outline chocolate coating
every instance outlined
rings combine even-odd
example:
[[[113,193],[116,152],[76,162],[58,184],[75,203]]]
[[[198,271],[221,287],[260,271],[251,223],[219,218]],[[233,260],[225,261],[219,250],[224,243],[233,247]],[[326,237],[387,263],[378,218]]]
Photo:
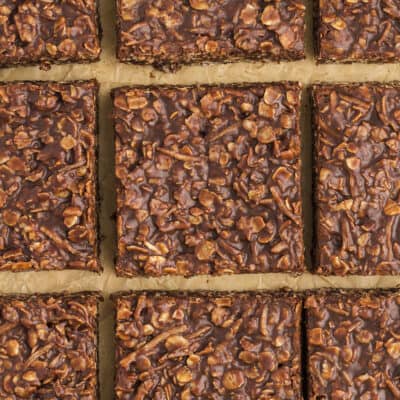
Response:
[[[400,126],[400,86],[396,84],[385,85],[369,83],[363,84],[318,85],[313,88],[315,136],[316,172],[316,268],[318,273],[343,275],[348,274],[372,275],[377,274],[398,274],[400,270],[400,182],[400,143],[398,133]]]
[[[299,131],[300,85],[293,83],[279,83],[229,87],[121,88],[113,92],[116,151],[118,252],[117,273],[122,276],[179,274],[187,275],[256,272],[300,272],[304,271],[300,177],[300,136]]]
[[[96,271],[101,269],[99,261],[96,204],[97,173],[96,168],[97,126],[96,122],[98,85],[94,81],[63,83],[41,82],[13,82],[0,84],[0,270],[20,271],[24,270],[81,269]]]
[[[118,28],[118,37],[117,56],[121,61],[150,64],[160,68],[173,69],[183,64],[206,61],[232,61],[244,59],[295,60],[304,58],[305,5],[302,0],[274,0],[270,1],[258,0],[140,0],[133,2],[126,0],[117,0]]]
[[[400,60],[400,26],[398,22],[400,18],[400,0],[350,0],[315,0],[316,9],[315,24],[316,55],[319,62],[394,62]]]
[[[0,4],[0,66],[28,64],[40,64],[45,65],[53,63],[78,62],[89,62],[98,60],[101,52],[100,37],[100,26],[96,0],[53,0],[49,1],[39,0],[27,0],[23,1],[9,0],[2,0]]]
[[[302,400],[301,375],[300,319],[302,302],[298,296],[288,293],[254,293],[206,293],[154,293],[120,294],[115,298],[117,316],[116,335],[116,368],[115,395],[117,400],[141,399],[145,400],[184,399],[197,399],[231,400],[235,399],[262,400],[276,399],[285,400]]]
[[[394,400],[400,398],[400,379],[399,375],[400,365],[400,294],[392,292],[367,291],[361,292],[329,291],[310,295],[305,301],[307,328],[308,371],[308,378],[309,400],[316,400],[326,399],[335,400],[350,400],[371,399]]]
[[[9,400],[38,399],[42,400],[67,399],[98,400],[98,383],[97,374],[98,364],[97,345],[98,323],[97,319],[99,296],[95,293],[77,293],[75,294],[52,295],[10,296],[0,297],[0,398]]]

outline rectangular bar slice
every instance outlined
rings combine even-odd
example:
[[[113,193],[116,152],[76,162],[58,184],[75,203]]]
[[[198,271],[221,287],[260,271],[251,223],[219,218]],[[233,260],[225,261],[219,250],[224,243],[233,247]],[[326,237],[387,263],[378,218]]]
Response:
[[[143,399],[211,399],[228,400],[237,399],[260,400],[278,399],[283,400],[302,400],[301,371],[301,343],[300,322],[302,302],[299,296],[289,293],[172,293],[153,293],[119,294],[114,298],[116,310],[116,363],[115,392],[116,400]]]
[[[5,66],[29,64],[41,64],[45,67],[49,64],[55,63],[78,62],[90,62],[98,60],[101,52],[100,35],[100,26],[97,0],[80,1],[76,0],[59,0],[45,1],[27,0],[23,1],[9,0],[2,0],[0,6],[0,67]]]
[[[185,275],[263,272],[300,272],[304,270],[303,259],[302,216],[300,178],[300,148],[299,117],[301,89],[297,83],[283,83],[222,87],[187,87],[119,88],[113,92],[116,151],[118,251],[117,272],[120,276],[180,274]]]
[[[98,86],[96,80],[65,83],[43,82],[20,82],[0,83],[0,271],[81,269],[95,271],[101,271],[99,259],[96,204],[97,178],[96,154],[97,146],[97,98]]]
[[[236,60],[249,59],[272,60],[276,61],[304,59],[305,6],[302,0],[227,0],[223,1],[211,0],[139,0],[134,2],[127,0],[117,0],[117,58],[124,62],[151,64],[159,68],[173,69],[182,65],[196,62],[211,61],[231,62]]]
[[[75,399],[98,400],[98,303],[101,297],[95,293],[77,293],[75,294],[49,294],[25,296],[9,295],[0,297],[0,398],[20,400],[25,399]]]
[[[314,36],[316,47],[316,57],[319,62],[396,62],[400,61],[400,27],[399,23],[400,13],[400,0],[365,1],[333,0],[315,0],[315,9]]]
[[[400,304],[400,292],[368,291],[327,291],[310,295],[305,301],[307,332],[308,371],[308,392],[310,400],[330,399],[335,400],[384,399],[400,399],[399,373],[400,369],[400,326],[399,322]]]
[[[317,85],[313,90],[315,135],[316,203],[316,268],[318,273],[339,275],[352,274],[370,275],[379,274],[400,274],[400,168],[400,139],[398,133],[400,126],[400,86],[396,84],[386,84],[365,83],[359,84]]]

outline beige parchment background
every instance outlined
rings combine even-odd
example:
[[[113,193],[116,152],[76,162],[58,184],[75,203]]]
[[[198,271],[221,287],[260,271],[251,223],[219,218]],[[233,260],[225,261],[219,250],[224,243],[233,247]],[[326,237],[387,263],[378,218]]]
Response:
[[[106,300],[101,306],[100,339],[100,372],[102,400],[112,400],[113,372],[113,314],[108,295],[114,291],[152,289],[167,290],[171,289],[186,290],[206,289],[213,290],[238,290],[290,288],[300,290],[323,287],[353,288],[392,287],[400,285],[400,277],[318,277],[307,273],[297,277],[283,274],[262,274],[216,277],[205,276],[188,279],[178,277],[122,279],[115,276],[114,270],[115,240],[115,226],[112,216],[115,209],[113,137],[111,118],[111,102],[109,94],[111,88],[124,85],[219,83],[262,82],[285,80],[301,81],[306,86],[315,81],[376,81],[387,82],[400,79],[400,64],[370,65],[357,64],[349,65],[316,65],[312,58],[311,31],[311,0],[307,0],[308,9],[307,36],[308,57],[305,61],[278,64],[264,63],[242,63],[185,67],[174,74],[157,71],[150,67],[127,65],[118,63],[115,57],[115,9],[114,0],[100,0],[103,34],[101,61],[95,64],[54,66],[50,71],[42,71],[36,67],[20,67],[0,70],[0,80],[68,80],[97,78],[101,85],[99,104],[100,108],[100,159],[99,163],[100,189],[102,197],[101,214],[101,232],[104,237],[101,257],[105,272],[100,275],[76,271],[54,272],[0,273],[0,293],[23,293],[92,290],[101,290]],[[306,250],[307,255],[311,247],[312,210],[311,205],[311,151],[310,112],[306,104],[303,115],[303,180]],[[307,262],[310,266],[310,259],[308,255]]]

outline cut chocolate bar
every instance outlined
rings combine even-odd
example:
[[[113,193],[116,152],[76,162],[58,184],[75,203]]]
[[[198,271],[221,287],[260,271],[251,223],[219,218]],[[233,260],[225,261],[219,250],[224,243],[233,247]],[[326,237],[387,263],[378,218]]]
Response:
[[[306,299],[305,306],[306,310],[308,369],[308,399],[313,400],[329,399],[334,400],[383,399],[400,399],[399,371],[400,365],[400,296],[399,292],[381,291],[323,291],[311,295]]]
[[[302,302],[299,296],[289,293],[173,293],[150,293],[120,294],[115,297],[117,322],[116,327],[116,368],[115,395],[118,400],[141,399],[185,399],[194,398],[228,400],[237,399],[260,400],[278,399],[283,400],[302,400],[301,371],[301,342],[300,321]]]
[[[301,89],[297,83],[283,83],[222,87],[185,87],[119,88],[113,92],[116,151],[118,253],[117,272],[120,276],[180,274],[186,275],[263,272],[302,272],[304,268],[300,176],[300,149],[299,116]]]
[[[400,62],[400,27],[399,23],[400,13],[400,0],[373,0],[369,1],[347,0],[315,0],[315,29],[316,57],[319,62]]]
[[[95,271],[101,271],[99,258],[96,202],[97,180],[96,156],[97,138],[97,125],[96,121],[98,84],[94,81],[64,83],[46,82],[13,82],[0,84],[0,271],[81,269]]]
[[[263,0],[227,0],[223,1],[209,0],[139,0],[134,2],[127,0],[117,0],[117,57],[124,62],[151,64],[159,68],[175,69],[183,64],[206,61],[232,62],[238,60],[251,59],[280,61],[285,60],[296,60],[304,58],[305,5],[302,0],[271,0],[267,2]]]
[[[98,60],[101,52],[100,35],[100,25],[96,0],[57,0],[45,1],[27,0],[23,1],[7,0],[2,0],[0,6],[0,67],[5,66],[31,64],[40,64],[45,67],[53,63],[80,62],[90,62]]]
[[[315,192],[316,212],[316,233],[315,264],[318,273],[343,275],[348,274],[372,275],[377,274],[400,274],[400,225],[398,221],[400,214],[400,142],[398,133],[400,126],[400,85],[394,84],[363,83],[358,84],[318,85],[313,88],[315,135],[316,144],[315,149],[316,188]]]
[[[101,297],[96,293],[84,293],[68,294],[14,295],[0,296],[0,398],[17,400],[28,399],[50,400],[55,399],[75,399],[98,400],[98,394],[98,303]]]

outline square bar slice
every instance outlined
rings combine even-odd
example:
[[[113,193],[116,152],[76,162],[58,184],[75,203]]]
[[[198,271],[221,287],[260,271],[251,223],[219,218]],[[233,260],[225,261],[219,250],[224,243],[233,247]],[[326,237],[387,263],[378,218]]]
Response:
[[[96,293],[87,292],[72,294],[46,294],[26,296],[12,295],[0,296],[0,398],[17,400],[28,399],[73,399],[98,400],[98,303],[101,297]]]
[[[54,63],[81,62],[90,62],[98,60],[101,52],[100,35],[100,27],[97,0],[55,0],[47,1],[27,0],[23,1],[17,0],[1,0],[0,5],[0,67],[16,65],[33,64],[40,64],[44,67]]]
[[[400,399],[400,318],[400,293],[392,291],[323,291],[311,295],[305,300],[308,365],[308,392],[310,400],[323,400]]]
[[[375,62],[384,63],[400,61],[400,27],[399,23],[400,13],[400,0],[374,0],[370,1],[344,0],[315,0],[315,29],[314,33],[316,48],[316,56],[318,61],[323,63],[336,62]]]
[[[44,82],[20,82],[0,83],[0,271],[47,270],[78,269],[96,271],[101,269],[99,259],[96,203],[97,197],[97,98],[98,86],[96,81],[77,81],[66,83]]]
[[[134,2],[127,0],[117,0],[117,56],[120,61],[125,62],[151,64],[159,68],[174,69],[184,64],[206,61],[229,62],[247,59],[280,61],[285,60],[296,60],[304,58],[305,6],[302,0],[271,0],[267,1],[253,0],[227,0],[223,1],[211,0],[138,0]]]
[[[302,272],[304,268],[303,257],[302,219],[300,177],[300,146],[299,119],[301,88],[297,83],[282,82],[271,84],[256,84],[241,86],[212,87],[208,86],[188,87],[119,88],[113,92],[116,147],[118,254],[117,273],[121,276],[149,275],[156,276],[171,274],[186,275],[263,272]]]
[[[400,86],[396,84],[363,83],[362,84],[316,85],[313,90],[315,135],[316,200],[316,258],[315,262],[318,273],[340,275],[350,274],[369,275],[400,274],[400,139],[399,135],[400,123]]]
[[[115,298],[117,320],[116,327],[116,369],[115,394],[116,400],[145,399],[171,399],[268,400],[272,399],[289,400],[302,400],[301,371],[301,340],[300,323],[302,304],[300,296],[289,293],[171,293],[151,293],[119,294]]]

